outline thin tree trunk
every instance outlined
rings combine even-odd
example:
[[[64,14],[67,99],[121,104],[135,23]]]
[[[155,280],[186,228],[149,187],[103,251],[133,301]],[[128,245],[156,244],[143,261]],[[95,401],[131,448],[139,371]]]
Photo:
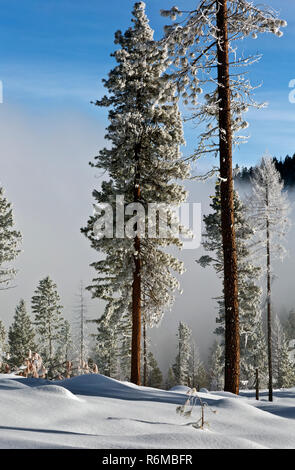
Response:
[[[144,363],[143,372],[143,385],[146,386],[147,384],[147,347],[146,328],[146,322],[144,316],[143,319],[143,359]]]
[[[195,386],[195,347],[193,343],[192,354],[192,376],[191,385],[190,383],[191,388],[194,388]]]
[[[139,235],[137,235],[134,240],[134,268],[132,290],[132,340],[131,363],[131,382],[140,386],[141,381],[140,376],[140,364],[141,342],[141,266],[140,253],[141,245]],[[134,202],[138,202],[140,199],[140,182],[139,161],[140,147],[138,144],[135,149],[135,163],[136,167],[135,171],[134,192]]]
[[[267,243],[267,327],[268,339],[267,337],[268,343],[268,360],[269,382],[269,401],[273,401],[273,386],[272,353],[272,326],[271,303],[271,266],[270,243],[270,234],[269,219],[267,216],[267,227],[266,231]],[[267,208],[269,205],[269,189],[267,185],[266,192],[266,202]]]
[[[186,385],[181,383],[182,381],[182,376],[181,359],[181,342],[179,339],[178,346],[178,354],[179,360],[178,375],[179,373],[178,384]]]
[[[49,322],[49,359],[52,359],[52,343],[51,330],[51,326]]]
[[[83,364],[84,356],[84,310],[83,291],[83,285],[81,282],[81,291],[80,296],[81,300],[80,309],[80,359],[81,365]]]
[[[220,172],[221,222],[224,262],[224,292],[225,314],[225,390],[237,394],[239,393],[240,359],[239,311],[238,306],[238,283],[236,243],[234,223],[234,209],[232,163],[232,139],[231,116],[231,104],[229,70],[228,38],[227,21],[227,0],[219,0],[219,6],[217,3],[217,24],[220,39],[217,46],[218,68],[219,125]]]
[[[256,372],[255,374],[256,378],[255,382],[256,396],[256,400],[259,400],[259,370],[260,369],[256,368]]]

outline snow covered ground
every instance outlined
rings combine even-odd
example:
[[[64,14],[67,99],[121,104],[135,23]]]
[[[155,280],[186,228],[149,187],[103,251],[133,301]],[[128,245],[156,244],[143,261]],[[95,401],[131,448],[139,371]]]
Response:
[[[189,419],[176,414],[176,406],[185,403],[187,387],[178,387],[171,391],[165,391],[124,383],[99,375],[85,375],[62,381],[51,382],[35,379],[26,379],[0,373],[0,448],[60,448],[133,449],[137,448],[148,449],[154,448],[158,449],[231,448],[295,448],[295,388],[287,390],[279,390],[275,392],[272,405],[267,400],[267,393],[262,394],[261,401],[256,402],[254,392],[242,392],[239,397],[223,392],[200,393],[200,395],[216,413],[207,408],[205,418],[210,424],[205,430],[195,429],[190,423],[199,420],[201,408],[197,405]]]

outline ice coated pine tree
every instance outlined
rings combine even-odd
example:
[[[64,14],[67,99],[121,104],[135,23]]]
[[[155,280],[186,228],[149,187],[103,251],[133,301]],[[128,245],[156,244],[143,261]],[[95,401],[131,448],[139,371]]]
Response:
[[[257,236],[257,253],[262,254],[262,259],[265,260],[266,275],[267,315],[268,371],[269,371],[268,383],[269,391],[269,401],[273,401],[273,383],[272,360],[272,318],[271,309],[272,260],[278,257],[282,259],[286,252],[283,245],[283,241],[288,229],[289,225],[288,213],[290,208],[286,193],[283,192],[284,185],[274,163],[273,158],[264,155],[261,161],[260,165],[255,168],[251,181],[252,185],[252,193],[247,202],[249,212],[255,232]]]
[[[163,382],[163,378],[162,373],[154,356],[152,352],[150,350],[147,354],[147,386],[157,388],[161,388]]]
[[[189,376],[188,385],[192,388],[196,388],[198,391],[200,388],[204,388],[208,386],[208,377],[207,372],[204,365],[199,356],[199,352],[193,340],[191,347],[191,352],[189,364]]]
[[[5,358],[6,360],[6,346],[5,342],[6,336],[6,331],[4,326],[1,320],[0,321],[0,372],[2,368],[2,362]]]
[[[4,346],[6,335],[6,331],[4,326],[1,320],[0,321],[0,350],[2,351]]]
[[[291,360],[289,354],[289,348],[288,346],[289,342],[286,337],[285,332],[277,315],[273,324],[273,335],[272,339],[273,353],[273,359],[274,379],[277,387],[282,388],[289,388],[295,386],[295,370],[294,365]]]
[[[277,386],[280,388],[289,388],[294,387],[295,383],[295,375],[294,364],[291,362],[289,354],[288,341],[287,342],[284,332],[281,339],[281,343],[278,352],[278,367]]]
[[[86,358],[89,351],[89,343],[88,345],[89,335],[87,325],[88,320],[86,316],[87,312],[87,306],[85,298],[85,290],[82,280],[80,283],[79,294],[77,294],[79,297],[79,303],[78,301],[74,308],[75,313],[74,322],[74,337],[73,342],[75,346],[76,353],[79,359],[79,363],[82,365]]]
[[[234,204],[237,250],[238,268],[238,284],[239,304],[240,354],[241,380],[250,382],[254,380],[256,366],[259,368],[261,379],[265,375],[267,366],[265,353],[266,347],[262,324],[261,309],[261,290],[257,285],[257,281],[260,275],[260,268],[254,265],[251,261],[251,251],[249,246],[253,241],[254,231],[247,219],[248,214],[245,206],[240,199],[236,190],[234,193]],[[219,276],[223,279],[223,258],[221,224],[220,185],[217,183],[215,190],[215,195],[212,199],[211,208],[213,209],[213,213],[204,216],[205,232],[203,235],[203,247],[208,251],[214,252],[214,257],[207,255],[201,257],[198,261],[203,267],[212,265]],[[219,313],[216,320],[219,325],[215,332],[223,338],[222,345],[224,345],[225,319],[224,304],[223,297],[218,299]]]
[[[179,385],[189,385],[190,370],[191,350],[191,329],[184,322],[180,322],[179,324],[177,336],[178,340],[178,353],[176,357],[175,363],[173,366],[173,370],[176,382]]]
[[[24,363],[24,359],[28,357],[29,351],[36,351],[35,334],[34,328],[31,320],[26,308],[25,302],[22,298],[16,308],[14,317],[13,322],[9,329],[8,335],[9,353],[10,353],[9,364],[13,367],[19,367]]]
[[[111,236],[97,236],[98,214],[91,217],[82,232],[90,239],[92,247],[105,255],[105,259],[92,263],[98,274],[89,288],[94,296],[106,302],[105,312],[100,320],[105,335],[108,329],[115,331],[125,315],[132,318],[131,371],[131,381],[140,385],[141,315],[141,304],[144,296],[146,317],[150,319],[150,326],[160,320],[165,310],[172,305],[174,291],[180,287],[172,271],[182,273],[183,265],[178,259],[162,250],[165,246],[174,245],[181,247],[180,239],[173,234],[161,239],[156,233],[145,237],[146,220],[139,220],[143,207],[146,211],[148,203],[163,203],[176,207],[186,200],[186,190],[176,182],[189,176],[189,165],[181,160],[180,145],[184,143],[181,117],[178,108],[175,87],[165,73],[169,61],[166,47],[159,47],[153,40],[153,32],[148,23],[143,2],[134,4],[132,26],[123,35],[119,30],[115,35],[115,42],[119,47],[113,55],[117,63],[104,84],[110,94],[95,103],[99,106],[111,107],[106,138],[111,143],[110,147],[101,150],[93,166],[106,172],[111,180],[102,182],[101,190],[93,192],[97,208],[101,208],[100,204],[109,203],[125,225],[128,234],[117,226],[109,226]],[[137,203],[128,215],[124,213],[124,204]]]
[[[257,6],[246,0],[200,0],[193,10],[180,11],[177,6],[162,11],[162,15],[170,17],[175,22],[179,15],[186,15],[180,21],[166,27],[166,35],[165,42],[169,44],[170,54],[175,57],[174,64],[179,73],[175,72],[179,90],[182,94],[185,104],[191,103],[196,107],[193,116],[201,123],[204,130],[200,135],[199,144],[193,158],[212,153],[219,156],[219,173],[221,184],[220,198],[224,272],[225,347],[225,390],[237,394],[239,393],[239,354],[240,348],[239,339],[238,273],[234,217],[232,158],[233,144],[247,139],[236,132],[246,128],[248,124],[243,118],[243,114],[251,106],[258,106],[251,98],[252,88],[244,72],[239,74],[237,68],[246,66],[256,61],[259,57],[246,57],[238,55],[237,44],[249,36],[256,38],[258,33],[270,32],[279,36],[283,35],[279,29],[287,24],[278,18],[276,13],[272,8]],[[206,86],[206,92],[203,103],[197,99],[203,91],[202,86]]]
[[[69,322],[70,321],[64,320],[61,324],[59,336],[57,342],[58,340],[59,345],[57,351],[57,355],[59,359],[60,362],[66,361],[70,360],[71,356],[72,356],[73,344],[71,329],[71,326]]]
[[[11,267],[7,267],[7,264],[14,260],[20,252],[19,246],[21,239],[21,233],[14,228],[13,212],[11,205],[4,196],[4,189],[0,186],[0,290],[9,288],[10,283],[17,271]]]
[[[284,327],[286,335],[288,340],[294,340],[295,338],[295,311],[293,310],[292,309],[289,313],[287,318],[284,323]]]
[[[220,344],[216,340],[211,350],[211,355],[209,359],[209,372],[210,390],[222,390],[224,385],[224,351]]]
[[[167,374],[167,376],[165,384],[165,388],[168,390],[177,385],[174,373],[172,367],[169,367]]]
[[[34,323],[36,327],[36,331],[39,336],[39,352],[44,362],[47,363],[52,361],[54,356],[55,346],[59,340],[63,323],[63,319],[61,315],[62,306],[60,304],[60,298],[58,293],[56,284],[48,277],[41,279],[32,299],[32,310],[35,315]]]
[[[130,365],[131,357],[131,342],[132,326],[131,317],[125,314],[122,318],[118,326],[120,332],[120,336],[121,340],[119,346],[118,353],[119,357],[119,361],[120,377],[124,380],[130,381],[131,375]]]
[[[95,359],[99,370],[101,374],[115,378],[119,378],[119,350],[118,346],[119,342],[119,336],[118,325],[111,323],[112,317],[108,320],[105,315],[97,322],[97,339]]]

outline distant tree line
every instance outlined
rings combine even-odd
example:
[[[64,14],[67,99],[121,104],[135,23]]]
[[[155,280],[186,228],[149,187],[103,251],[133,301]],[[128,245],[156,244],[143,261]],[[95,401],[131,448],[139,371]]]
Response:
[[[275,166],[281,177],[285,188],[291,188],[295,186],[295,152],[291,158],[288,154],[284,159],[278,160],[275,156],[273,159]],[[243,183],[250,183],[250,179],[254,176],[255,167],[252,166],[248,168],[244,166],[236,176],[236,181]]]

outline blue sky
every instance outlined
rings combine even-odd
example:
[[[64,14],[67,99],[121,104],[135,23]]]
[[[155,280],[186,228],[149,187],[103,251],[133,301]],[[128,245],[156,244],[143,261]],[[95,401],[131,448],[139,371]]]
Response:
[[[79,230],[86,222],[92,210],[91,192],[101,181],[88,164],[103,145],[104,130],[107,124],[107,112],[90,105],[90,101],[100,97],[104,92],[101,81],[114,64],[110,54],[114,49],[113,39],[115,30],[129,27],[133,0],[0,0],[0,79],[3,83],[4,101],[0,106],[0,182],[6,190],[8,199],[13,203],[17,225],[23,235],[23,251],[16,263],[19,270],[15,289],[1,292],[1,317],[9,325],[16,304],[22,296],[28,303],[39,280],[49,274],[57,283],[64,307],[64,316],[71,318],[80,281],[88,285],[94,274],[89,265],[99,257],[90,247],[88,241],[82,237]],[[295,153],[295,105],[288,102],[288,82],[295,77],[294,57],[295,31],[295,0],[268,0],[268,4],[281,10],[281,15],[289,24],[282,39],[266,35],[257,40],[244,41],[245,53],[264,53],[261,62],[251,68],[250,77],[255,84],[263,83],[256,96],[258,100],[270,102],[268,109],[249,113],[251,140],[235,153],[235,161],[241,164],[254,164],[266,149],[278,157]],[[173,312],[164,325],[165,331],[169,331],[169,347],[174,355],[173,344],[180,310],[184,321],[191,324],[201,350],[207,351],[208,336],[214,329],[216,312],[213,297],[219,295],[220,287],[213,270],[201,270],[195,261],[202,253],[187,252],[183,256],[188,269],[182,283],[185,295],[177,299]],[[159,9],[174,6],[189,8],[196,4],[191,0],[147,0],[147,12],[157,37],[161,36],[163,26],[167,20],[160,17]],[[294,304],[291,283],[294,265],[281,272],[282,281],[277,283],[278,299],[284,299],[287,308]],[[210,202],[208,195],[214,188],[196,182],[189,184],[190,200],[201,203],[205,214]],[[102,312],[102,304],[88,299],[90,317],[97,318]],[[187,155],[194,146],[195,130],[186,126],[187,147],[183,151]],[[153,348],[164,341],[160,330],[154,334]],[[208,164],[200,162],[200,170]],[[283,286],[289,291],[284,293]]]
[[[134,2],[129,0],[111,0],[107,2],[95,0],[24,0],[1,0],[0,34],[1,47],[0,58],[0,78],[3,82],[5,102],[21,106],[29,112],[45,113],[49,110],[68,107],[90,114],[102,123],[106,123],[106,113],[90,106],[89,101],[103,94],[101,80],[108,72],[113,63],[110,54],[113,49],[113,35],[116,29],[126,30],[130,23],[130,12]],[[269,101],[269,109],[249,114],[251,139],[249,145],[236,153],[235,158],[239,163],[254,162],[265,149],[279,156],[295,152],[295,140],[293,133],[295,114],[295,105],[288,102],[288,83],[295,75],[293,55],[293,45],[295,41],[295,6],[293,0],[269,0],[269,4],[280,11],[282,17],[287,19],[289,25],[282,39],[266,35],[257,40],[244,41],[245,52],[264,53],[261,63],[252,67],[250,75],[254,83],[263,83],[263,87],[257,92],[257,99]],[[194,6],[195,2],[191,0],[176,1],[164,0],[160,2],[153,0],[147,0],[147,13],[158,38],[162,33],[162,27],[166,20],[160,17],[158,9],[170,7],[176,3],[181,7],[189,8]],[[187,127],[188,153],[194,144],[194,131]]]

